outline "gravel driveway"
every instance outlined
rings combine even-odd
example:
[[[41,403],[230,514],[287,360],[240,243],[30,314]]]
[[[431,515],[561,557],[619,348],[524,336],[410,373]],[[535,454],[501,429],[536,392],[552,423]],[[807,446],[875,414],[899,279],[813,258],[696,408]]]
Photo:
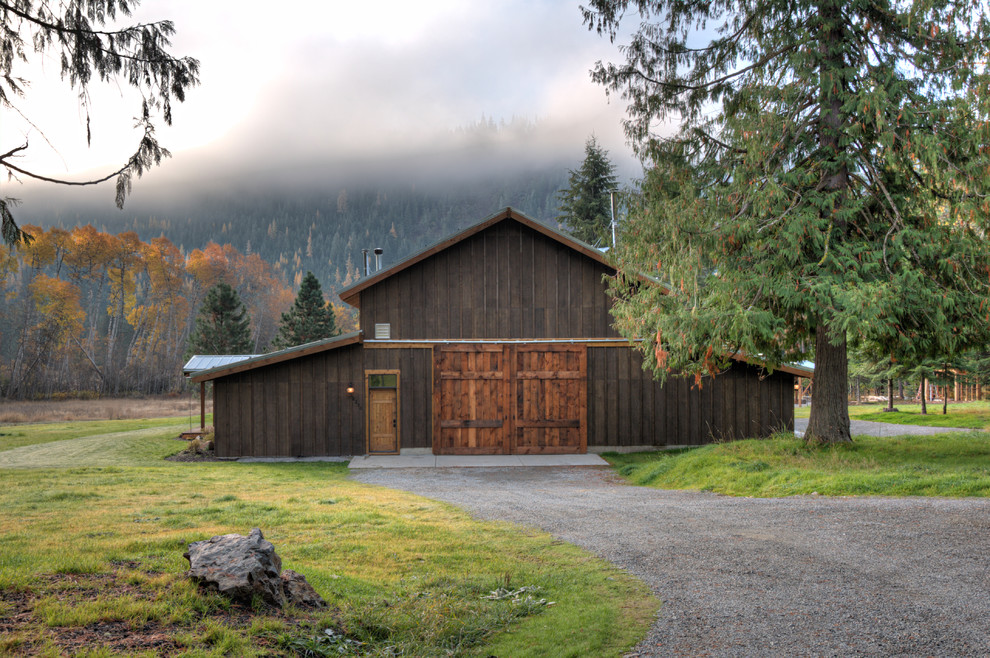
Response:
[[[643,656],[712,655],[804,655],[823,656],[876,655],[990,655],[990,500],[792,497],[784,499],[732,498],[708,493],[657,490],[626,485],[607,468],[546,468],[383,469],[354,473],[354,479],[412,492],[457,504],[482,519],[500,519],[539,527],[566,541],[584,547],[640,577],[664,603],[657,621],[637,650]]]

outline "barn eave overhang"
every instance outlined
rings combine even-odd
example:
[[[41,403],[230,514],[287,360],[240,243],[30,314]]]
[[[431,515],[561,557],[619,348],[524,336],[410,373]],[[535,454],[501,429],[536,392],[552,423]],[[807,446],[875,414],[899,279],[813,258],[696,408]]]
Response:
[[[312,342],[278,351],[208,370],[201,371],[190,377],[190,382],[204,382],[235,374],[317,353],[328,351],[355,344],[361,343],[363,335],[362,331],[355,331],[319,341]]]

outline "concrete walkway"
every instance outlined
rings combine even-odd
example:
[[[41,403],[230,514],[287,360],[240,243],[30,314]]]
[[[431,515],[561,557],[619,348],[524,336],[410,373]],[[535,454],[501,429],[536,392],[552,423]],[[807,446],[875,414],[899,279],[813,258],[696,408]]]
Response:
[[[516,467],[585,466],[608,466],[607,462],[596,454],[534,455],[447,455],[415,454],[413,455],[367,455],[355,457],[349,462],[349,469],[405,468],[415,468]]]

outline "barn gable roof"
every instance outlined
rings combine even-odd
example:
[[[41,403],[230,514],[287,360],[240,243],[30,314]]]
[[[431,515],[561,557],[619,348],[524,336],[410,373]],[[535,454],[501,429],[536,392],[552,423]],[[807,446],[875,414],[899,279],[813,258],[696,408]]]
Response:
[[[203,382],[264,366],[270,365],[308,355],[335,349],[362,342],[362,332],[356,331],[325,339],[292,347],[256,357],[243,359],[206,370],[197,371],[189,380],[193,382]]]
[[[453,235],[448,237],[397,263],[370,276],[364,278],[340,291],[339,296],[343,301],[360,309],[360,292],[454,245],[503,221],[514,221],[530,228],[610,268],[612,267],[606,260],[603,253],[596,248],[529,217],[517,210],[507,207],[499,212]]]

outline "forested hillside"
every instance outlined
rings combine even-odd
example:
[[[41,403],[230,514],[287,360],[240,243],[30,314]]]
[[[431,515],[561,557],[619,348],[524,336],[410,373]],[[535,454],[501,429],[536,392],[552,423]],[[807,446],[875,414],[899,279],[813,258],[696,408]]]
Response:
[[[385,267],[509,205],[551,224],[557,213],[556,193],[566,184],[566,168],[560,165],[536,173],[517,170],[443,188],[410,184],[332,184],[229,192],[129,208],[123,212],[104,206],[63,205],[53,208],[26,208],[24,228],[36,238],[31,245],[13,251],[0,245],[0,396],[21,398],[87,394],[158,393],[182,389],[181,368],[194,319],[208,288],[222,281],[234,286],[249,308],[255,352],[265,351],[306,270],[312,270],[337,308],[337,324],[347,331],[355,320],[334,293],[360,276],[363,249],[383,248]]]
[[[553,223],[558,211],[556,193],[566,185],[566,169],[563,165],[536,172],[513,172],[471,182],[459,182],[447,188],[408,184],[350,184],[334,183],[291,191],[263,190],[218,193],[194,200],[185,199],[119,211],[107,205],[97,210],[57,210],[40,215],[26,207],[23,214],[42,227],[56,226],[67,229],[90,223],[110,233],[132,231],[145,240],[164,235],[185,254],[212,241],[229,244],[244,254],[257,254],[295,289],[307,270],[314,272],[329,295],[352,281],[359,273],[363,249],[384,248],[383,266],[394,263],[449,234],[478,221],[510,205],[537,219]]]

